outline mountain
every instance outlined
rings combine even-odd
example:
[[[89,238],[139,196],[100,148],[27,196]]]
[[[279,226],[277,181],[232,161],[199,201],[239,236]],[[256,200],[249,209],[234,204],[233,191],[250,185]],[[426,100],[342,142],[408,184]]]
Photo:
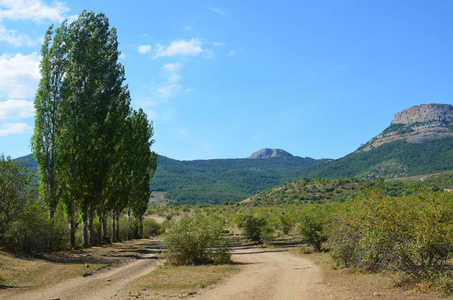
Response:
[[[37,164],[34,158],[33,154],[30,154],[25,156],[17,158],[14,160],[22,162],[24,166],[28,168],[33,172],[37,173]]]
[[[260,150],[253,153],[247,158],[252,159],[261,159],[275,157],[284,157],[282,156],[288,157],[292,157],[293,155],[281,149],[270,148],[267,148]]]
[[[318,176],[330,178],[339,177],[357,177],[373,179],[384,178],[395,178],[427,174],[453,170],[453,106],[448,104],[428,104],[414,106],[396,114],[390,125],[380,134],[373,138],[354,152],[342,158],[320,165],[306,167],[297,174],[301,177],[308,177],[313,178]]]
[[[318,160],[307,157],[304,158],[292,155],[285,151],[276,149],[265,159],[251,159],[247,158],[182,161],[169,158],[162,155],[158,156],[156,172],[150,183],[151,191],[165,193],[165,199],[169,199],[170,204],[201,204],[205,203],[218,204],[226,202],[238,202],[258,192],[283,183],[294,178],[296,173],[302,168],[327,161],[324,159]],[[16,159],[22,162],[35,173],[38,168],[32,154]]]
[[[292,155],[284,150],[267,148],[253,153],[247,158],[181,161],[158,155],[157,169],[151,183],[151,189],[156,192],[165,193],[166,199],[171,199],[170,204],[190,204],[234,202],[241,201],[259,192],[298,178],[314,178],[318,177],[329,178],[344,177],[349,178],[356,177],[366,179],[392,179],[453,171],[453,106],[448,104],[428,104],[414,106],[396,114],[388,127],[354,152],[336,160],[305,158]],[[35,171],[36,165],[31,156],[18,158]],[[452,172],[440,178],[445,185],[451,181]]]
[[[378,135],[359,148],[358,152],[368,151],[376,148],[386,143],[398,140],[405,140],[406,142],[415,144],[435,140],[437,140],[453,136],[453,105],[445,104],[427,104],[425,105],[417,105],[396,114],[389,127],[385,129],[382,133]]]
[[[238,202],[258,192],[283,183],[294,178],[299,170],[308,166],[325,162],[327,160],[318,160],[306,157],[293,156],[289,154],[263,159],[252,159],[246,158],[182,161],[171,159],[161,155],[158,156],[157,169],[151,183],[151,190],[158,192],[166,192],[166,198],[171,199],[170,203],[179,204],[198,204],[205,203],[218,204],[226,202]]]

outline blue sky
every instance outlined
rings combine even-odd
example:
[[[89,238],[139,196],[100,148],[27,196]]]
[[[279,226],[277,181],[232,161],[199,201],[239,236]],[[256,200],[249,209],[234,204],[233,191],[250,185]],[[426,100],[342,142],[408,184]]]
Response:
[[[153,122],[155,131],[153,150],[163,155],[180,160],[245,157],[262,148],[281,148],[295,155],[317,158],[339,158],[352,152],[388,126],[395,113],[415,105],[430,103],[453,103],[453,1],[419,1],[415,0],[371,1],[238,0],[212,1],[153,0],[109,1],[0,0],[0,152],[7,156],[19,157],[30,153],[30,140],[33,129],[33,100],[39,81],[39,63],[42,38],[49,25],[76,18],[84,10],[105,13],[118,32],[119,45],[134,108],[143,108]]]

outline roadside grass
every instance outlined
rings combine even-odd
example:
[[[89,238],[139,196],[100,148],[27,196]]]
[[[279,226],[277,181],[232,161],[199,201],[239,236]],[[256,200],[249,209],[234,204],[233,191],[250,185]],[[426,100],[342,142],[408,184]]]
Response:
[[[431,286],[419,284],[408,286],[402,286],[397,283],[397,274],[387,274],[358,271],[350,268],[338,268],[329,253],[309,251],[311,249],[303,249],[307,251],[302,252],[295,250],[291,251],[297,255],[312,261],[323,270],[323,276],[327,285],[333,288],[341,294],[350,296],[355,299],[372,299],[376,298],[385,299],[418,299],[423,300],[452,299],[447,296],[443,295],[438,292]]]
[[[197,293],[197,290],[202,289],[215,284],[221,280],[238,272],[239,268],[236,265],[227,264],[223,265],[206,265],[184,266],[161,266],[154,271],[137,279],[126,287],[123,291],[129,291],[129,295],[142,297],[147,296],[153,297],[157,296],[164,297],[178,297],[182,295],[193,295]]]
[[[58,263],[32,257],[16,257],[4,252],[0,252],[0,278],[1,282],[0,289],[27,289],[40,288],[55,284],[64,280],[80,276],[86,276],[90,275],[95,271],[108,265],[101,263],[91,263],[87,264],[82,262],[72,263]]]
[[[86,277],[91,275],[102,269],[117,265],[121,265],[139,258],[141,254],[153,251],[157,253],[159,251],[160,245],[156,239],[146,239],[129,241],[107,245],[103,247],[95,247],[84,249],[43,254],[34,256],[26,255],[12,254],[4,251],[0,251],[0,293],[18,293],[35,289],[39,289],[59,283],[65,280],[82,276]],[[147,247],[150,243],[154,246],[152,250]]]

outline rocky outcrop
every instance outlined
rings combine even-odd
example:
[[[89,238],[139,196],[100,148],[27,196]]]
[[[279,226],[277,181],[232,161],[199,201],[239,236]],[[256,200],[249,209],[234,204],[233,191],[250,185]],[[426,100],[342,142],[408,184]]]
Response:
[[[405,140],[409,143],[423,143],[428,141],[442,139],[453,135],[453,105],[445,104],[425,104],[411,107],[396,114],[389,127],[381,133],[360,147],[356,152],[368,151],[378,147],[386,143],[398,140]]]
[[[453,123],[453,105],[445,104],[428,104],[424,105],[417,105],[403,111],[399,113],[396,113],[394,118],[390,124],[404,124],[408,125],[416,123],[422,123],[435,125],[440,126],[446,126]]]
[[[259,159],[275,157],[288,156],[293,156],[293,155],[281,149],[270,148],[267,148],[260,150],[253,153],[247,158],[252,159]]]

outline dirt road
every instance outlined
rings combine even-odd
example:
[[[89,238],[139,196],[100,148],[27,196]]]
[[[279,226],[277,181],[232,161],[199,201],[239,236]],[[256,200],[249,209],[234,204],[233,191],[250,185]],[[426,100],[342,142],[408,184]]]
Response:
[[[240,271],[228,278],[222,279],[217,284],[196,290],[189,293],[156,293],[151,289],[139,292],[140,296],[136,296],[135,291],[130,289],[134,280],[155,270],[159,264],[157,257],[158,242],[146,242],[140,242],[140,254],[138,259],[101,271],[91,276],[74,278],[26,292],[0,291],[0,299],[27,300],[73,299],[77,300],[88,299],[156,299],[182,298],[198,300],[203,299],[277,299],[281,300],[290,299],[381,299],[445,299],[441,297],[433,297],[416,293],[378,289],[377,286],[358,293],[355,287],[361,283],[357,278],[345,285],[339,284],[325,283],[326,272],[309,260],[303,258],[277,248],[263,248],[255,246],[237,244],[234,248],[233,260],[239,267]],[[127,249],[114,252],[112,254],[129,253]]]
[[[120,266],[113,267],[99,272],[91,276],[73,278],[48,287],[32,291],[14,295],[8,294],[2,295],[0,292],[0,299],[17,300],[27,299],[28,300],[55,299],[87,300],[102,299],[108,299],[112,297],[125,286],[132,281],[137,278],[153,271],[159,263],[157,259],[157,255],[155,249],[155,244],[147,243],[149,249],[142,251],[144,252],[138,259]]]
[[[334,296],[329,293],[329,289],[325,286],[320,268],[307,260],[293,255],[286,252],[279,251],[272,248],[248,247],[236,248],[232,259],[241,266],[241,272],[217,285],[199,292],[193,299],[277,299],[281,300],[286,299],[341,299]]]

